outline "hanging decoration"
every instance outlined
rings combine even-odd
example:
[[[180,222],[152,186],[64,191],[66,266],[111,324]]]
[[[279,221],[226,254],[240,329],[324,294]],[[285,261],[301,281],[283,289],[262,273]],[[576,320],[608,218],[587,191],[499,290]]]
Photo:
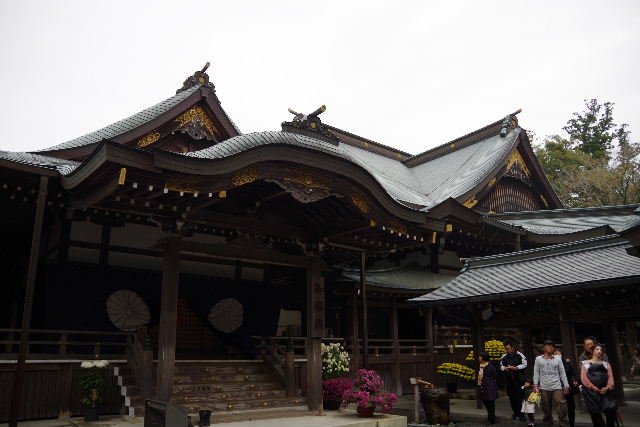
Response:
[[[119,329],[123,331],[134,331],[140,326],[148,324],[151,316],[147,305],[143,299],[135,292],[128,290],[118,290],[110,295],[107,299],[106,304],[107,313],[111,322]]]
[[[208,318],[209,321],[214,328],[225,333],[232,333],[242,326],[244,313],[242,304],[236,298],[224,298],[215,304],[211,309]]]

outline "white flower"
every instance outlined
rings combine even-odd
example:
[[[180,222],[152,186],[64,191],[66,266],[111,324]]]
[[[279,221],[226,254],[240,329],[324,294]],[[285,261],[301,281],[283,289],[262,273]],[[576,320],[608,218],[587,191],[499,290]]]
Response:
[[[81,364],[81,368],[93,368],[94,366],[94,362],[92,361],[83,361]]]

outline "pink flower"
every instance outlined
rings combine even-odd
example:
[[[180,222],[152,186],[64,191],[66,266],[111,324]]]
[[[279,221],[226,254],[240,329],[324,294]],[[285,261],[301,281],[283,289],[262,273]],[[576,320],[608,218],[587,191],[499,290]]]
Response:
[[[349,390],[353,387],[353,383],[350,379],[346,378],[337,378],[323,381],[323,400],[328,401],[332,400],[333,401],[342,402],[344,393]]]
[[[390,411],[393,405],[397,402],[398,398],[396,394],[383,392],[384,383],[381,377],[373,370],[366,370],[362,369],[357,372],[354,384],[353,389],[345,391],[342,397],[343,402],[341,407],[345,407],[350,403],[354,403],[361,407],[376,407],[385,412]]]

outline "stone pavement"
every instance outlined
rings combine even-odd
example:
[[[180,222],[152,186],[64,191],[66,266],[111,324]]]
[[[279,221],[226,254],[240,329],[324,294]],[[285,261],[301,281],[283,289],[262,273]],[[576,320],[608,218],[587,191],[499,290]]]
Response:
[[[407,427],[407,417],[398,415],[374,414],[373,418],[358,418],[354,410],[347,409],[336,411],[326,411],[324,416],[316,416],[305,410],[295,416],[286,418],[274,418],[251,420],[238,421],[232,422],[226,422],[211,424],[215,427],[286,427],[290,426],[325,427]],[[132,422],[124,421],[121,416],[101,416],[101,420],[94,422],[84,422],[82,417],[75,417],[70,420],[53,420],[31,421],[19,423],[19,427],[140,427],[144,425],[141,417]],[[0,427],[4,427],[8,424],[0,424]],[[215,421],[215,415],[211,421]],[[224,416],[229,417],[225,412]]]
[[[461,420],[465,420],[465,425],[475,425],[468,420],[477,420],[477,423],[482,423],[486,418],[486,412],[485,408],[477,409],[475,399],[451,399],[451,411],[453,419]],[[627,405],[620,408],[624,423],[624,427],[640,427],[640,401],[630,401]],[[501,396],[496,402],[496,413],[498,424],[509,424],[525,426],[527,424],[511,421],[511,410],[507,396]],[[398,403],[394,408],[394,413],[400,413],[407,416],[409,421],[413,421],[414,403],[414,395],[405,395],[400,398]],[[589,414],[578,409],[576,412],[576,425],[592,426]],[[538,426],[542,425],[542,412],[538,408],[534,417]],[[581,399],[581,395],[577,395],[575,400]],[[421,414],[424,418],[424,412],[421,408]],[[554,413],[554,417],[557,426],[557,418]]]

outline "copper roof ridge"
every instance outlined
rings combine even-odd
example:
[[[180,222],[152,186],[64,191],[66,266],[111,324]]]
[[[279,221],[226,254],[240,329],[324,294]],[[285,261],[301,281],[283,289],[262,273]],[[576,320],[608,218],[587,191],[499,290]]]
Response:
[[[412,167],[417,166],[426,162],[474,144],[486,138],[481,138],[481,133],[496,127],[496,135],[500,134],[505,118],[502,118],[497,121],[462,136],[413,156],[403,161],[408,167]],[[521,112],[520,109],[506,116],[507,117],[514,116]],[[520,126],[516,124],[515,129],[522,129]],[[494,136],[492,131],[491,136]]]
[[[366,143],[382,149],[391,151],[391,152],[405,156],[409,158],[413,156],[412,154],[379,142],[372,140],[342,129],[336,127],[331,125],[325,124],[329,129],[339,132],[351,137],[361,140]],[[348,141],[342,140],[340,141],[349,145],[355,146],[359,148],[368,148],[358,145],[354,145]],[[398,158],[394,156],[387,156],[396,159]],[[397,159],[403,162],[406,159]],[[382,153],[375,153],[378,154],[384,154]]]

